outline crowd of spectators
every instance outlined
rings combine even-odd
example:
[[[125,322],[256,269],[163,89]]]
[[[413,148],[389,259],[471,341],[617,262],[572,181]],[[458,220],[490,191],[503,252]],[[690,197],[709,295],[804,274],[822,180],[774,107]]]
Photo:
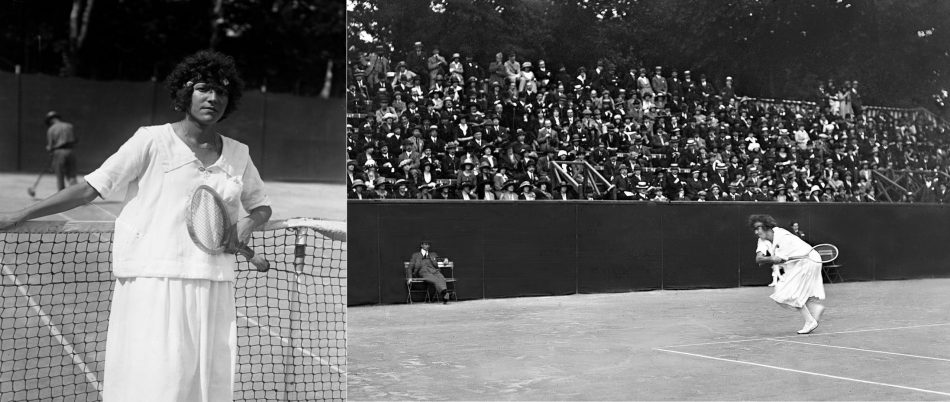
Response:
[[[870,113],[862,103],[857,81],[821,84],[811,102],[766,102],[737,95],[731,76],[715,84],[702,73],[656,66],[649,72],[641,66],[621,69],[603,59],[570,72],[562,65],[550,70],[545,60],[520,60],[515,53],[499,54],[486,67],[459,53],[443,56],[437,47],[427,51],[419,41],[403,60],[391,62],[381,46],[352,58],[348,67],[347,175],[350,199],[540,199],[603,198],[627,200],[691,201],[883,202],[875,182],[881,178],[875,172],[918,171],[927,188],[901,194],[893,202],[950,202],[946,181],[949,166],[947,137],[941,127],[912,113]],[[585,161],[603,177],[610,190],[597,197],[587,186],[574,186],[556,173],[555,164],[564,161]],[[581,183],[596,184],[584,180],[583,165],[569,164],[564,171]]]

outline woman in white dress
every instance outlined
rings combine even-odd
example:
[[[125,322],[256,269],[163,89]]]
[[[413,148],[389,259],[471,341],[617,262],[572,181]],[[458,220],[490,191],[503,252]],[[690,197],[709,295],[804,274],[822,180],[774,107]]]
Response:
[[[775,285],[775,289],[770,298],[782,306],[798,310],[804,319],[804,326],[797,333],[802,334],[809,334],[818,327],[821,315],[825,308],[819,301],[825,299],[820,263],[805,258],[795,259],[807,255],[818,258],[817,252],[812,250],[810,245],[788,231],[778,227],[775,219],[769,215],[751,215],[749,219],[749,224],[761,243],[766,242],[768,251],[759,246],[756,253],[756,262],[760,264],[772,263],[784,269],[784,274]]]
[[[107,198],[128,187],[124,206],[116,220],[111,267],[116,278],[107,333],[103,401],[231,401],[237,348],[234,286],[236,261],[233,255],[204,253],[188,238],[185,219],[190,196],[199,185],[209,185],[222,195],[232,220],[236,222],[237,242],[246,243],[253,229],[264,224],[271,215],[270,201],[246,145],[217,133],[217,123],[234,111],[241,96],[242,85],[232,58],[216,52],[203,50],[183,60],[166,79],[174,108],[183,118],[171,124],[142,127],[82,183],[68,187],[44,200],[9,215],[0,214],[0,227],[72,209],[100,197]]]

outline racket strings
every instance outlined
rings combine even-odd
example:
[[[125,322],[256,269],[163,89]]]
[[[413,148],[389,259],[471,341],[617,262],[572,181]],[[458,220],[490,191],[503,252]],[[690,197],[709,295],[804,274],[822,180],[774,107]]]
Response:
[[[192,199],[190,211],[191,220],[190,231],[194,241],[205,251],[213,253],[221,253],[228,243],[228,232],[229,220],[223,207],[210,192],[204,189],[198,189]]]

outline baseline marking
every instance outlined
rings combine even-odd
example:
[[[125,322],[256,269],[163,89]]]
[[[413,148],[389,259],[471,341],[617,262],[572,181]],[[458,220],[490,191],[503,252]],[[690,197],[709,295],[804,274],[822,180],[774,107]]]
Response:
[[[330,363],[321,357],[314,354],[310,351],[292,345],[292,342],[288,339],[279,335],[270,328],[266,326],[238,311],[237,313],[240,317],[257,326],[265,330],[273,337],[279,339],[283,343],[318,361],[323,365],[328,366],[334,371],[339,374],[346,375],[338,366]]]
[[[776,337],[756,338],[750,338],[738,340],[700,343],[674,345],[668,346],[663,346],[666,348],[673,348],[695,346],[699,346],[723,344],[770,340],[778,340],[790,338],[799,338],[819,336],[857,333],[896,330],[943,326],[950,325],[950,323],[940,323],[938,324],[928,324],[909,326],[885,328],[844,331],[803,335],[793,335]]]
[[[891,384],[871,381],[839,376],[793,369],[763,364],[743,361],[716,357],[679,351],[670,350],[658,348],[654,348],[654,350],[708,359],[728,362],[756,366],[797,373],[861,383],[896,388],[933,394],[950,397],[949,393],[893,384]]]
[[[776,341],[781,342],[824,347],[843,349],[850,350],[873,353],[892,355],[940,361],[950,362],[950,359],[944,358],[925,356],[884,351],[866,349],[842,346],[822,344],[806,342],[785,340],[783,339],[773,339]]]
[[[65,352],[69,354],[73,361],[85,374],[87,380],[98,392],[102,392],[102,387],[94,372],[90,370],[81,357],[75,350],[69,341],[65,338],[51,319],[43,309],[29,293],[27,288],[18,280],[7,264],[0,264],[5,277],[15,284],[20,295],[27,298],[30,306],[39,317],[42,323],[48,327],[51,335],[61,344]]]

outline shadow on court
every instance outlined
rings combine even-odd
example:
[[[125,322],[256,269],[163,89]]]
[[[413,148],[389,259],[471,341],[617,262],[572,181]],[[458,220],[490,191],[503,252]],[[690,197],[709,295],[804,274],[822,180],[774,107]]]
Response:
[[[342,221],[346,221],[346,194],[345,185],[339,184],[273,182],[265,182],[265,188],[272,201],[274,213],[272,219],[276,220],[300,217],[306,217]],[[0,175],[0,212],[14,211],[36,201],[28,195],[27,189],[35,183],[38,174],[14,173],[5,173]],[[123,196],[107,200],[98,199],[92,203],[67,212],[51,216],[43,219],[50,220],[102,221],[113,221],[122,208]],[[36,197],[40,199],[48,197],[56,192],[56,177],[46,173],[36,188]]]
[[[428,304],[351,307],[348,311],[348,398],[354,400],[950,400],[950,279],[916,280],[826,284],[827,308],[820,327],[811,335],[794,334],[802,325],[799,313],[779,307],[768,298],[772,288],[762,287],[676,291],[663,291],[467,301],[450,305]]]

